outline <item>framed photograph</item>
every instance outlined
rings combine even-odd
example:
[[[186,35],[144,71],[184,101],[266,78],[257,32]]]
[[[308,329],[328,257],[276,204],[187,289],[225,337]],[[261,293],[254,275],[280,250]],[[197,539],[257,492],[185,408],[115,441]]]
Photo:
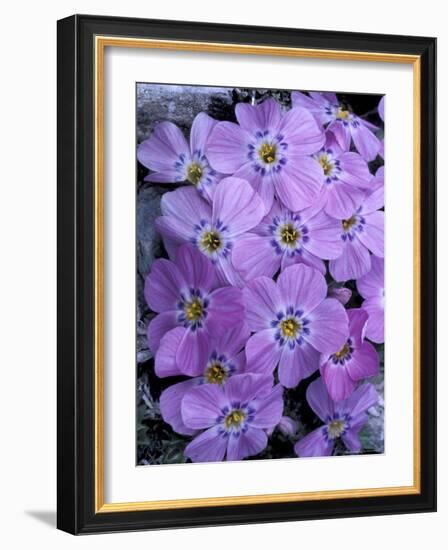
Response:
[[[436,40],[427,38],[74,15],[58,22],[58,528],[74,534],[435,511],[436,507],[436,380],[435,107]]]

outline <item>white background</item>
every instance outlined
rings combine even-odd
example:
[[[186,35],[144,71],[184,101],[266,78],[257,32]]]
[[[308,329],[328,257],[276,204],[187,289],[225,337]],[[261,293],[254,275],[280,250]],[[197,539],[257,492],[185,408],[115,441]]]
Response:
[[[2,265],[0,272],[0,366],[3,375],[0,384],[0,542],[5,548],[44,547],[48,549],[97,547],[120,548],[124,545],[173,546],[180,541],[185,549],[238,547],[249,544],[255,548],[271,549],[281,540],[291,547],[300,546],[318,549],[341,545],[346,549],[403,546],[410,550],[430,546],[436,549],[445,547],[448,515],[448,476],[446,466],[439,469],[439,512],[435,514],[366,518],[177,531],[74,538],[54,530],[55,490],[55,369],[56,201],[55,160],[56,138],[56,19],[76,12],[115,15],[360,31],[439,36],[439,121],[448,121],[446,102],[448,95],[448,44],[443,3],[438,1],[395,3],[379,0],[369,3],[347,0],[338,4],[329,0],[276,3],[271,0],[244,3],[239,0],[227,0],[223,2],[171,0],[164,3],[103,1],[90,0],[83,2],[9,2],[2,12],[0,109],[1,151],[0,245]],[[448,308],[446,278],[447,248],[440,238],[439,333],[443,344],[446,328],[443,312]],[[439,411],[439,456],[442,467],[446,462],[448,405],[441,391]],[[448,193],[441,161],[439,191],[440,235],[448,235],[448,219],[444,213],[448,205]],[[440,124],[439,152],[444,153],[448,147],[447,130]],[[439,388],[448,387],[448,372],[442,363],[439,374]]]
[[[106,50],[105,75],[105,137],[106,236],[105,269],[105,501],[109,503],[312,491],[413,485],[412,449],[413,389],[413,276],[413,74],[411,65],[248,56],[117,48]],[[135,294],[135,165],[135,81],[190,82],[193,74],[197,84],[220,85],[225,74],[225,85],[312,89],[349,90],[353,92],[385,93],[386,97],[386,168],[385,205],[387,214],[385,228],[385,286],[387,301],[385,325],[386,401],[385,439],[386,451],[384,455],[299,460],[265,461],[135,467],[135,382],[133,371],[135,353],[135,303],[128,298]],[[403,279],[403,270],[410,275]]]

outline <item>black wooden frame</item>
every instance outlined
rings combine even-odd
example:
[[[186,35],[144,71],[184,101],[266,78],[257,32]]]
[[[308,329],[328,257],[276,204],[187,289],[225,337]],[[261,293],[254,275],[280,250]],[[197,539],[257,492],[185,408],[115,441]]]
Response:
[[[259,27],[75,15],[58,22],[58,470],[58,502],[57,523],[59,528],[73,534],[148,529],[345,517],[435,511],[436,503],[436,169],[436,39],[432,38]],[[241,505],[168,510],[98,513],[94,511],[94,163],[94,35],[198,41],[419,55],[421,59],[421,421],[421,494],[314,501]]]

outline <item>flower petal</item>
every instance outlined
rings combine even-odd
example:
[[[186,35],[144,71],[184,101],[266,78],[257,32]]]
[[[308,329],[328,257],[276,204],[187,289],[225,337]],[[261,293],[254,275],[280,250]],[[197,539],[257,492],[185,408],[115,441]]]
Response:
[[[181,404],[181,410],[183,421],[187,427],[194,429],[204,429],[214,425],[218,422],[218,418],[222,415],[222,410],[228,403],[228,402],[220,386],[213,384],[204,384],[191,389],[184,397]]]
[[[361,443],[359,437],[359,433],[362,427],[364,426],[368,419],[367,415],[364,414],[357,417],[355,423],[352,423],[350,429],[343,434],[342,439],[347,449],[353,453],[357,453],[361,451]]]
[[[358,387],[347,400],[338,404],[336,408],[340,412],[344,414],[349,414],[354,418],[365,413],[368,409],[377,403],[379,398],[377,393],[373,385],[369,383],[365,383]]]
[[[208,316],[205,321],[205,326],[208,333],[212,336],[220,335],[222,331],[233,327],[240,324],[244,321],[245,313],[244,301],[242,292],[239,288],[233,287],[223,287],[212,292],[209,296]]]
[[[263,398],[269,395],[272,391],[273,382],[273,378],[270,374],[252,373],[246,373],[233,376],[228,380],[224,387],[224,392],[229,403],[248,403],[257,398]]]
[[[151,320],[148,326],[147,335],[149,347],[153,354],[157,353],[160,341],[166,333],[178,325],[176,314],[174,311],[167,311],[162,313],[161,313]]]
[[[352,357],[347,364],[347,370],[351,378],[355,381],[379,375],[379,357],[374,347],[368,342],[364,342],[359,348],[354,350]]]
[[[182,340],[184,333],[187,330],[183,327],[176,327],[165,334],[161,340],[155,358],[155,372],[158,377],[163,378],[165,377],[181,375],[182,373],[178,367],[176,361],[176,356],[177,350]]]
[[[313,116],[307,109],[300,107],[295,107],[284,114],[279,132],[284,135],[284,139],[288,146],[288,158],[297,156],[310,155],[318,151],[325,144],[325,134]]]
[[[223,460],[227,449],[227,438],[219,432],[219,428],[217,426],[213,426],[192,440],[187,446],[184,451],[185,456],[194,462],[218,462]]]
[[[208,291],[212,289],[215,285],[215,270],[213,265],[210,260],[195,247],[191,244],[187,243],[180,246],[176,254],[176,258],[175,262],[188,285],[193,288]]]
[[[345,125],[342,121],[338,120],[333,120],[335,121],[331,122],[327,128],[327,132],[331,132],[334,136],[338,144],[343,151],[347,151],[350,149],[351,137],[348,125]]]
[[[228,438],[227,457],[227,461],[237,461],[249,456],[253,456],[261,452],[267,446],[267,434],[262,430],[249,426],[245,432],[235,433],[231,433]]]
[[[246,281],[261,276],[272,277],[279,269],[282,255],[276,252],[271,243],[271,239],[266,236],[262,236],[252,233],[247,233],[239,237],[232,250],[232,261],[233,265]]]
[[[384,343],[384,298],[381,297],[367,298],[362,304],[362,308],[368,313],[368,318],[365,335],[368,339],[376,343]]]
[[[329,184],[326,195],[325,212],[338,220],[350,218],[353,212],[356,212],[363,202],[367,194],[363,190],[347,184],[341,181],[337,181]]]
[[[208,140],[213,129],[218,122],[203,112],[200,112],[194,119],[191,127],[190,136],[190,145],[192,153],[199,152],[204,154]]]
[[[302,342],[304,344],[295,346],[294,350],[290,350],[288,346],[284,346],[280,360],[278,373],[280,382],[284,387],[293,388],[297,386],[301,380],[308,377],[319,368],[319,361],[320,353],[316,351],[313,347],[306,342]]]
[[[160,398],[160,411],[164,421],[171,425],[171,426],[175,432],[186,435],[191,435],[196,432],[184,424],[181,413],[181,404],[184,397],[192,388],[199,384],[199,378],[195,378],[172,385],[162,392]]]
[[[321,374],[327,388],[329,394],[333,401],[340,401],[349,397],[356,387],[356,382],[349,376],[347,368],[345,365],[334,363],[331,357],[321,366]]]
[[[268,395],[257,401],[253,420],[251,422],[251,426],[258,428],[267,429],[275,427],[281,420],[284,406],[283,401],[283,389],[280,385],[276,385]]]
[[[208,357],[209,345],[208,337],[204,330],[200,329],[193,330],[187,329],[184,333],[176,353],[176,363],[179,370],[184,374],[188,376],[197,376],[203,373],[205,368]]]
[[[308,157],[299,157],[287,163],[279,173],[272,173],[276,193],[282,203],[288,208],[293,211],[299,211],[311,205],[317,198],[322,187],[323,181],[323,171],[321,166],[314,158]]]
[[[369,252],[365,246],[356,238],[352,241],[347,241],[341,255],[336,259],[329,261],[329,269],[330,273],[337,282],[343,282],[352,279],[356,279],[366,274],[371,269],[371,261]]]
[[[248,282],[247,286],[243,289],[243,293],[246,310],[246,320],[249,326],[252,331],[259,331],[264,329],[271,328],[271,321],[276,318],[281,302],[277,286],[273,280],[267,277],[259,277]]]
[[[314,309],[326,298],[327,292],[327,287],[324,276],[314,269],[302,264],[297,264],[287,268],[278,277],[277,284],[280,294],[281,300],[285,307],[293,307],[301,310],[306,314]]]
[[[145,281],[144,293],[146,301],[149,306],[153,311],[160,312],[176,309],[176,305],[179,300],[181,289],[185,287],[186,283],[183,275],[175,264],[168,260],[162,258],[154,261],[152,268]]]
[[[380,257],[384,257],[384,212],[378,211],[365,215],[365,219],[366,223],[363,231],[357,233],[358,238],[364,245],[367,248],[375,255]]]
[[[360,154],[352,152],[347,152],[339,156],[341,171],[339,178],[346,183],[352,186],[368,188],[372,179],[367,163]]]
[[[340,228],[341,224],[338,220],[331,218],[322,211],[321,211],[306,222],[306,227],[310,230],[307,235],[308,239],[303,245],[306,250],[321,259],[333,259],[338,257],[342,253],[343,247],[343,243],[340,237]]]
[[[252,133],[257,130],[268,130],[272,133],[277,132],[282,118],[280,105],[275,99],[270,98],[257,105],[253,105],[246,103],[238,103],[235,108],[235,114],[239,124],[244,129]]]
[[[313,431],[297,442],[294,447],[295,453],[300,457],[311,457],[330,456],[333,449],[333,443],[326,439],[323,427],[321,427]]]
[[[306,393],[306,398],[308,403],[317,416],[324,422],[326,422],[334,416],[334,404],[321,377],[309,384]]]
[[[306,340],[316,349],[322,353],[333,353],[339,350],[347,340],[348,336],[348,318],[345,310],[339,301],[329,298],[321,303],[306,316],[310,321],[309,325],[310,331],[306,336]]]
[[[276,329],[266,329],[257,333],[250,337],[246,345],[246,357],[247,359],[246,372],[250,372],[266,374],[271,374],[274,370],[278,363],[281,355],[281,349],[275,338]]]
[[[179,128],[171,122],[165,121],[156,126],[150,138],[142,142],[137,149],[137,159],[146,167],[157,172],[174,169],[174,165],[179,159],[180,155],[190,156],[190,152],[187,141]]]
[[[238,178],[230,177],[222,180],[216,190],[214,195],[212,220],[216,223],[220,221],[227,226],[229,235],[234,236],[239,235],[251,229],[260,223],[266,213],[264,203],[248,182]]]
[[[378,298],[383,296],[384,286],[384,259],[376,256],[371,256],[371,270],[365,275],[357,280],[356,284],[358,291],[363,298]]]
[[[368,161],[374,160],[378,154],[381,146],[379,139],[364,125],[362,121],[358,118],[359,125],[350,125],[350,130],[353,141],[358,152]]]
[[[249,136],[244,129],[234,123],[225,121],[217,123],[212,131],[207,144],[206,155],[212,167],[216,170],[224,174],[234,174],[247,160],[247,156],[246,151],[249,140]]]

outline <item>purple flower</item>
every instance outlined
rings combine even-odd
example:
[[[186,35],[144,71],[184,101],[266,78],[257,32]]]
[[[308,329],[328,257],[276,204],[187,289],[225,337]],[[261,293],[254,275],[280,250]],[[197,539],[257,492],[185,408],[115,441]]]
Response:
[[[327,298],[327,286],[324,277],[316,270],[302,264],[298,264],[287,268],[280,274],[276,284],[271,278],[261,277],[251,280],[243,290],[246,306],[246,319],[250,329],[255,333],[248,341],[246,347],[247,366],[246,370],[252,372],[271,373],[279,363],[279,381],[283,386],[291,388],[318,369],[320,353],[333,353],[340,349],[348,337],[348,320],[344,307],[336,300]]]
[[[184,396],[181,407],[183,421],[191,430],[205,430],[188,444],[183,454],[195,462],[214,462],[224,460],[235,461],[260,453],[267,445],[266,431],[279,423],[282,415],[283,408],[282,389],[280,385],[272,387],[272,376],[257,374],[243,374],[232,376],[224,386],[208,384],[194,388]]]
[[[365,333],[366,337],[376,343],[384,343],[384,260],[375,256],[371,256],[371,270],[365,275],[356,281],[358,291],[365,300],[362,304],[362,308],[368,313],[369,318],[367,324]]]
[[[201,194],[210,199],[218,182],[222,176],[212,169],[204,153],[207,141],[211,132],[217,121],[214,120],[205,113],[200,113],[195,118],[192,125],[190,135],[190,143],[188,143],[180,129],[175,124],[166,121],[158,124],[155,128],[150,138],[140,144],[137,151],[137,158],[143,165],[153,171],[146,177],[145,181],[160,183],[169,183],[188,182],[194,185]]]
[[[323,259],[337,258],[342,252],[343,244],[338,233],[340,222],[328,216],[321,210],[311,207],[298,213],[293,213],[274,201],[274,205],[269,213],[256,228],[242,236],[235,245],[232,254],[232,263],[246,281],[262,275],[271,277],[278,271],[296,263],[303,263],[317,269],[324,275],[326,270]]]
[[[200,197],[193,188],[189,187],[180,188],[163,196],[161,203],[162,216],[156,220],[156,227],[164,237],[171,256],[175,253],[175,249],[179,244],[187,242],[193,243],[216,267],[218,278],[222,284],[242,285],[243,281],[234,268],[230,260],[230,254],[234,245],[243,234],[258,225],[265,214],[264,204],[259,196],[247,182],[237,178],[230,177],[222,180],[216,189],[213,200],[211,205]]]
[[[358,381],[379,374],[379,357],[373,346],[368,342],[364,341],[364,333],[368,318],[367,312],[362,309],[352,309],[347,311],[349,322],[349,337],[339,351],[330,355],[322,355],[320,361],[320,371],[330,396],[335,401],[345,400],[354,390]]]
[[[382,96],[378,105],[378,113],[382,121],[384,121],[384,110],[385,96]]]
[[[346,151],[350,149],[350,144],[352,139],[358,152],[368,161],[374,160],[380,149],[380,141],[373,132],[379,128],[356,115],[345,106],[338,101],[336,94],[332,93],[309,92],[309,96],[299,92],[293,92],[291,95],[293,108],[304,108],[309,110],[322,125],[327,125],[327,130],[333,133],[341,148]]]
[[[346,305],[349,301],[350,300],[352,295],[352,291],[350,289],[342,287],[329,287],[328,290],[328,297],[337,299],[342,305]]]
[[[223,173],[246,179],[260,195],[269,211],[275,194],[285,206],[293,211],[298,211],[312,204],[320,191],[323,177],[322,170],[317,161],[309,156],[317,152],[324,144],[324,134],[311,114],[305,109],[296,109],[283,113],[278,102],[273,99],[269,99],[256,106],[241,103],[236,106],[235,111],[239,125],[228,121],[218,123],[213,130],[209,139],[206,153],[213,168]]]
[[[155,353],[164,334],[177,326],[181,327],[182,337],[176,352],[176,362],[180,371],[193,377],[199,374],[203,366],[207,352],[209,338],[218,336],[223,332],[240,323],[244,317],[244,307],[241,290],[234,287],[216,288],[215,270],[209,260],[189,243],[179,248],[175,262],[161,258],[154,262],[152,269],[145,282],[145,298],[150,308],[159,314],[148,325],[148,337],[150,349]]]
[[[336,259],[330,260],[329,265],[329,270],[334,279],[339,282],[361,277],[371,270],[371,257],[369,250],[374,254],[380,257],[384,257],[384,212],[379,210],[384,204],[384,196],[383,187],[379,187],[368,196],[360,207],[348,218],[341,221],[340,235],[344,245],[342,254]]]
[[[324,183],[319,200],[327,214],[338,219],[343,219],[348,217],[359,208],[366,195],[366,191],[371,187],[372,178],[365,160],[358,154],[354,152],[343,151],[332,136],[329,134],[326,145],[314,156],[322,166],[324,173]]]
[[[230,377],[243,372],[245,364],[245,356],[243,348],[250,334],[248,327],[244,324],[239,324],[224,332],[217,338],[207,340],[207,351],[204,355],[206,361],[200,366],[200,374],[193,378],[174,384],[162,392],[160,399],[160,410],[165,421],[171,425],[174,431],[183,434],[190,435],[195,432],[183,424],[181,413],[181,402],[186,393],[194,387],[203,384],[213,384],[224,385]],[[183,371],[178,365],[176,359],[177,351],[182,340],[184,330],[181,326],[166,333],[162,339],[155,358],[155,372],[160,378],[183,375]]]
[[[361,443],[359,439],[359,432],[368,420],[366,411],[378,401],[378,395],[372,384],[362,384],[345,401],[333,402],[321,377],[309,385],[306,394],[308,403],[317,416],[321,419],[324,425],[310,433],[296,443],[294,450],[299,457],[329,456],[332,452],[336,441],[341,438],[347,449],[353,453],[358,453],[361,449]]]

